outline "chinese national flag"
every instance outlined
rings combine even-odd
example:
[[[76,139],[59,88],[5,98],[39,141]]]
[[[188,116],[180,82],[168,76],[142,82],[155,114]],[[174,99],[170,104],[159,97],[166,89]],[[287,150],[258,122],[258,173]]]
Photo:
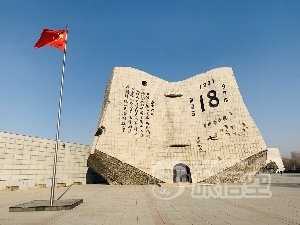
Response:
[[[46,45],[50,46],[55,47],[61,50],[64,50],[66,40],[66,36],[67,30],[56,30],[44,29],[42,32],[41,36],[38,41],[35,45],[34,48],[38,48],[42,47]]]

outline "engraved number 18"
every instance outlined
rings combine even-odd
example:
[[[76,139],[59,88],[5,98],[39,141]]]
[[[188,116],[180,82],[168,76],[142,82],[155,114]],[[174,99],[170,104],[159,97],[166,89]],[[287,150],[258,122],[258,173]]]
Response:
[[[216,96],[216,92],[215,90],[211,90],[207,93],[207,97],[210,99],[209,102],[208,101],[210,107],[217,107],[219,104],[219,100]],[[202,95],[200,95],[200,99],[201,109],[203,113],[205,110],[204,101]]]

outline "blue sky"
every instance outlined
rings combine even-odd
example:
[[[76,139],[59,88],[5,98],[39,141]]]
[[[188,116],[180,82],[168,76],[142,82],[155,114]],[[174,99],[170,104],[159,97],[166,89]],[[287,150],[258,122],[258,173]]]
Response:
[[[242,96],[247,107],[269,147],[279,147],[283,155],[288,156],[291,151],[300,151],[300,102],[300,0],[254,0],[250,1],[234,0],[185,0],[99,0],[71,1],[0,0],[0,101],[1,105],[0,116],[0,130],[3,131],[54,139],[55,137],[60,82],[63,52],[51,47],[36,49],[32,47],[38,39],[43,28],[62,29],[69,24],[69,31],[61,127],[61,140],[91,145],[96,128],[103,99],[105,86],[114,66],[132,66],[169,81],[178,81],[214,68],[226,66],[233,68]]]

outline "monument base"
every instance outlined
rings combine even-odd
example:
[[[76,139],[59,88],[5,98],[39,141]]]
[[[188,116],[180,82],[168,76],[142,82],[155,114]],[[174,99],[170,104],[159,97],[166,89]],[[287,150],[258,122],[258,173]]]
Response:
[[[48,200],[35,200],[25,203],[10,207],[9,208],[9,212],[24,212],[43,211],[53,211],[70,210],[84,202],[83,201],[83,199],[68,199],[66,200],[54,200],[53,202],[53,206],[50,206],[50,201]]]

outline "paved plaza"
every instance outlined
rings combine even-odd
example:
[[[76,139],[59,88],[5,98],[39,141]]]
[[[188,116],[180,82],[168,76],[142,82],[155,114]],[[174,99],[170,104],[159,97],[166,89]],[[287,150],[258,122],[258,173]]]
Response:
[[[169,186],[127,185],[103,185],[99,184],[65,187],[56,189],[56,198],[67,199],[83,199],[83,203],[71,210],[66,211],[20,212],[9,212],[9,207],[34,200],[48,200],[50,193],[50,188],[12,191],[0,191],[0,225],[15,225],[19,224],[26,225],[71,224],[95,224],[99,225],[104,224],[125,224],[129,225],[138,224],[146,225],[155,224],[179,225],[190,224],[273,224],[300,224],[300,175],[292,174],[285,174],[281,175],[272,175],[272,183],[270,187],[272,194],[271,198],[241,198],[237,199],[231,198],[193,198],[192,194],[195,190],[192,185],[188,185],[184,189],[179,191],[180,186]],[[165,200],[160,198],[166,193],[170,195],[173,193],[181,193],[178,197]],[[157,193],[163,194],[160,197]]]

